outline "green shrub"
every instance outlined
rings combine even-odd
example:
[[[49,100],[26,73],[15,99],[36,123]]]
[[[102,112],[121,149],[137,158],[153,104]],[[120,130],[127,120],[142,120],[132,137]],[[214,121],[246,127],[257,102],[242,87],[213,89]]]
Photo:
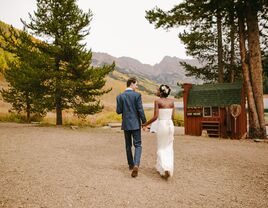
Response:
[[[22,123],[26,123],[27,121],[26,116],[20,114],[10,113],[9,114],[1,115],[0,116],[0,121],[3,122],[11,122]]]
[[[5,114],[1,114],[0,117],[0,121],[3,122],[9,122],[24,123],[28,123],[27,118],[25,114],[19,114],[11,112],[12,113]],[[37,114],[36,114],[32,116],[31,115],[30,122],[32,121],[35,122],[39,122],[42,121],[43,117]]]
[[[174,122],[174,126],[184,126],[184,123],[183,114],[176,114],[175,117]]]

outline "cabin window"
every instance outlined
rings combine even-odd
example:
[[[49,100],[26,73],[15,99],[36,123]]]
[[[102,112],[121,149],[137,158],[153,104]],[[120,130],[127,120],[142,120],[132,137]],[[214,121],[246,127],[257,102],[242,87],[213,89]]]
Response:
[[[212,107],[212,116],[215,117],[219,117],[219,107]]]
[[[191,108],[187,108],[187,110],[186,115],[189,116],[198,116],[196,117],[201,116],[202,116],[202,107],[195,107]]]
[[[212,107],[204,107],[203,110],[203,116],[206,117],[212,117]]]

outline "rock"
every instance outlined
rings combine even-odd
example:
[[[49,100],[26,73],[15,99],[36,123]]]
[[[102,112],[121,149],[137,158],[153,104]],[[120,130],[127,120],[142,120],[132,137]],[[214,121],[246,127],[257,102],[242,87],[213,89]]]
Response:
[[[36,122],[32,121],[31,124],[33,124],[38,125],[42,123],[40,122]]]
[[[121,123],[108,123],[108,126],[112,128],[121,127]]]
[[[268,143],[268,140],[266,139],[254,139],[254,142],[261,142]]]
[[[111,127],[109,126],[103,126],[102,129],[111,129]]]
[[[208,137],[208,135],[207,130],[202,130],[202,134],[201,132],[202,137]]]

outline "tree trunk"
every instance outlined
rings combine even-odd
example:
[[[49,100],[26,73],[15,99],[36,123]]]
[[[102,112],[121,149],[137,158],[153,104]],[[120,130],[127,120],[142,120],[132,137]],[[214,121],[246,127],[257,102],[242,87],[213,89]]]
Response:
[[[254,7],[255,3],[255,2],[251,0],[247,0],[249,1],[246,1],[246,20],[248,31],[248,45],[250,58],[249,56],[250,67],[252,80],[252,85],[255,103],[256,105],[258,116],[260,127],[260,129],[258,133],[259,135],[258,137],[262,139],[267,137],[266,136],[266,131],[264,115],[263,91],[263,80],[262,73],[263,71],[261,58],[260,39],[259,34],[258,21],[256,8]]]
[[[29,124],[30,122],[30,113],[31,111],[30,106],[29,95],[30,94],[26,93],[26,119]]]
[[[217,12],[217,27],[218,43],[218,83],[222,83],[224,82],[223,75],[223,52],[222,35],[222,18],[220,9],[218,7]]]
[[[56,125],[57,125],[61,126],[63,122],[62,121],[62,109],[61,96],[60,81],[60,77],[56,72],[56,81],[55,98],[56,114]],[[56,57],[55,63],[56,71],[59,72],[60,68],[60,58],[58,57]],[[56,37],[55,42],[55,44],[57,44],[58,40]]]
[[[60,98],[56,98],[56,125],[62,125],[62,111],[61,104],[61,100]]]
[[[249,124],[249,137],[252,138],[256,138],[255,134],[257,133],[260,128],[256,107],[254,99],[253,93],[250,76],[249,67],[246,61],[246,53],[247,55],[245,40],[245,27],[244,20],[243,11],[242,9],[238,11],[238,15],[239,35],[239,40],[240,52],[242,68],[243,75],[245,88],[246,90],[248,104]]]
[[[249,127],[248,137],[250,138],[254,138],[256,137],[255,134],[257,128],[253,128],[254,126],[253,116],[251,111],[249,109],[248,112],[248,118],[249,124],[248,123]]]
[[[231,11],[230,14],[230,25],[231,23],[230,30],[230,35],[231,49],[230,66],[231,67],[230,70],[231,68],[230,75],[230,83],[233,83],[235,80],[235,46],[234,48],[235,42],[235,31],[234,14],[234,3],[232,0],[232,7],[230,11]]]

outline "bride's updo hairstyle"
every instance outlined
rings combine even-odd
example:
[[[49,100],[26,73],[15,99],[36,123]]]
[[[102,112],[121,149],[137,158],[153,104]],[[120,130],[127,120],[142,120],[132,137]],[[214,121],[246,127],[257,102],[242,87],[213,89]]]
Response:
[[[162,84],[161,86],[160,84],[159,90],[161,95],[166,98],[167,97],[168,97],[171,91],[170,87],[167,85]]]

